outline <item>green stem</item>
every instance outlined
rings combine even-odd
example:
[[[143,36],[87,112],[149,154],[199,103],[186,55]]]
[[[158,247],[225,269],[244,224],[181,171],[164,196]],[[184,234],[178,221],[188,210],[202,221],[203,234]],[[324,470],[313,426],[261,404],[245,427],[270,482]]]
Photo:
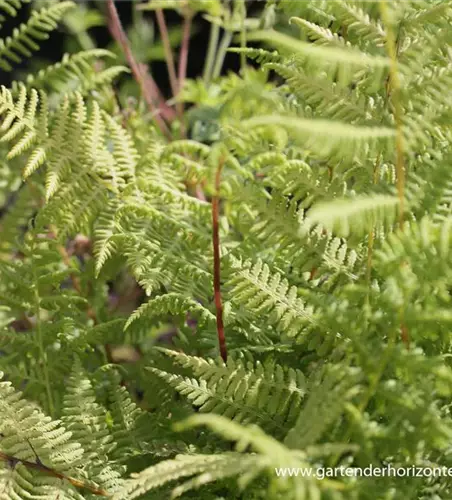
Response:
[[[89,35],[86,31],[83,31],[76,34],[77,38],[80,45],[83,50],[90,50],[95,48],[96,47],[93,41]]]
[[[372,260],[374,243],[375,233],[375,227],[373,224],[368,235],[367,261],[366,278],[367,291],[366,294],[366,305],[369,306],[370,294],[371,279],[372,267]],[[374,166],[373,177],[373,184],[378,184],[378,172],[380,167],[381,157],[380,152],[377,157],[376,162]]]
[[[203,75],[203,80],[206,85],[210,82],[212,74],[212,70],[218,43],[220,27],[216,24],[211,24],[210,34],[208,48],[207,56],[204,68]]]
[[[391,97],[394,111],[394,118],[396,130],[396,168],[397,190],[400,204],[399,225],[403,230],[405,185],[405,172],[404,157],[405,147],[404,142],[402,117],[403,111],[400,96],[401,85],[398,70],[397,40],[392,28],[389,8],[386,0],[381,0],[379,5],[382,19],[385,25],[386,33],[386,49],[390,62],[389,70],[388,93]]]
[[[388,96],[391,100],[394,112],[394,119],[396,131],[395,153],[396,177],[396,182],[400,208],[399,219],[399,227],[402,232],[404,224],[405,204],[405,144],[402,119],[403,113],[401,98],[401,83],[398,70],[398,51],[401,37],[400,30],[397,36],[394,32],[392,26],[390,11],[386,0],[380,0],[380,8],[381,16],[385,26],[386,32],[386,41],[385,45],[388,56],[390,60],[389,75],[387,91]],[[401,337],[407,348],[409,348],[409,335],[404,320],[404,306],[402,306],[400,314],[401,318]],[[406,264],[402,263],[402,266]]]
[[[242,50],[246,48],[246,42],[247,44],[246,35],[245,25],[246,15],[246,7],[245,2],[243,2],[242,7],[242,23],[240,37],[240,43]],[[244,52],[243,51],[240,55],[240,64],[242,76],[244,74],[246,67],[246,56]]]
[[[37,277],[34,272],[34,284],[35,288],[34,293],[36,313],[36,329],[38,346],[40,354],[44,379],[44,384],[46,389],[48,404],[49,415],[53,417],[55,409],[51,390],[49,372],[48,373],[47,355],[45,350],[42,332],[40,313],[40,299],[38,290],[37,286]]]
[[[226,54],[232,39],[233,33],[229,31],[225,31],[221,42],[218,51],[217,57],[215,63],[214,69],[213,70],[212,79],[219,78]]]

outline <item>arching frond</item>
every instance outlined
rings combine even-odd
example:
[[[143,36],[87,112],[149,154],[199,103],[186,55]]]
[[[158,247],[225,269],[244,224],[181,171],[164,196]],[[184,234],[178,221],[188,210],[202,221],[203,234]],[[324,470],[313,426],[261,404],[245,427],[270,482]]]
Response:
[[[20,63],[24,57],[30,57],[34,51],[39,50],[39,41],[48,38],[48,33],[53,30],[66,12],[76,4],[70,1],[63,1],[46,8],[33,12],[27,23],[22,24],[17,28],[14,29],[12,35],[0,40],[0,68],[6,71],[11,71],[13,67],[10,63]],[[11,6],[11,3],[4,2],[3,6]]]

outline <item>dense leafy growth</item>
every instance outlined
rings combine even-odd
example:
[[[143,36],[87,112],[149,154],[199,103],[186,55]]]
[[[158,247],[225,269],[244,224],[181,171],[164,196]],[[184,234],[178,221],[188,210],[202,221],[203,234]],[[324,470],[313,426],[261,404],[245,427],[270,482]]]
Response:
[[[363,477],[278,476],[274,468],[381,467],[452,467],[451,373],[450,348],[452,265],[452,91],[452,3],[447,0],[412,1],[268,0],[257,18],[247,17],[245,1],[155,0],[141,6],[129,37],[139,57],[152,58],[138,41],[147,28],[145,11],[154,10],[162,29],[165,9],[176,9],[184,20],[181,36],[163,36],[159,46],[166,59],[177,99],[163,104],[144,68],[128,53],[114,21],[114,3],[107,1],[110,29],[120,44],[112,51],[94,47],[88,33],[89,21],[98,22],[99,13],[68,2],[33,2],[30,19],[0,41],[0,68],[7,72],[31,56],[60,21],[76,36],[82,48],[0,90],[0,340],[0,499],[54,498],[79,499],[108,495],[115,500],[139,498],[344,499],[450,499],[452,482],[449,476]],[[195,14],[211,21],[211,37],[202,78],[187,81],[183,69],[187,37]],[[240,73],[219,76],[228,48],[241,60]],[[218,342],[220,291],[228,361],[220,357]],[[1,21],[22,9],[22,0],[0,0]],[[213,289],[217,276],[212,224],[219,223],[220,284]],[[168,41],[181,46],[177,76]]]

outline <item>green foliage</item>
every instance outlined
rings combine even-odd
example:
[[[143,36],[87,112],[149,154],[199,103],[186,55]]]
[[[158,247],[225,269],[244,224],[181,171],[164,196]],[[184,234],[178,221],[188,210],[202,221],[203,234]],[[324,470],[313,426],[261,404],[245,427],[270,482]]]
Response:
[[[25,58],[31,57],[32,52],[39,49],[38,41],[48,38],[48,32],[56,28],[58,22],[67,10],[73,7],[75,4],[69,1],[62,1],[48,8],[33,12],[27,23],[21,25],[13,31],[12,35],[0,40],[0,68],[5,71],[12,70],[11,63],[20,63]],[[12,3],[3,2],[3,8],[11,13],[16,13],[14,8],[20,2]]]
[[[139,498],[354,499],[450,499],[452,486],[449,476],[395,477],[280,475],[281,468],[324,469],[328,467],[450,467],[452,373],[450,350],[452,267],[451,87],[451,5],[449,1],[388,2],[268,0],[260,18],[247,17],[243,0],[227,3],[165,0],[142,5],[139,10],[176,9],[181,16],[203,15],[213,26],[202,80],[185,80],[174,104],[176,116],[165,135],[142,99],[129,100],[129,90],[142,88],[114,62],[113,52],[94,47],[86,29],[104,20],[97,11],[83,24],[84,7],[65,2],[42,4],[25,23],[0,41],[0,67],[7,71],[28,58],[61,20],[76,37],[83,51],[66,54],[61,61],[16,80],[0,91],[0,370],[0,498],[94,498],[104,490],[115,500]],[[212,224],[214,199],[219,199],[220,285],[228,359],[219,358]],[[241,73],[218,76],[229,44],[241,62]],[[0,0],[1,21],[17,14],[23,1]]]

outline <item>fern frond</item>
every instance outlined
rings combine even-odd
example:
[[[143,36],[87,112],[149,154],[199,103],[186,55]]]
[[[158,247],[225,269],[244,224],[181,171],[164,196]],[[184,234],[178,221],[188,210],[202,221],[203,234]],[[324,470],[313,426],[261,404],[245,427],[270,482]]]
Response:
[[[352,233],[356,235],[368,234],[374,226],[392,226],[395,222],[397,214],[397,209],[399,202],[397,198],[385,195],[376,195],[368,197],[361,197],[360,199],[346,200],[336,200],[332,202],[315,205],[310,211],[306,221],[307,228],[312,224],[319,224],[327,230],[335,233],[340,236],[345,237]]]
[[[262,425],[276,428],[288,426],[295,419],[299,409],[300,402],[304,396],[304,376],[300,371],[296,370],[285,371],[281,366],[270,363],[263,364],[248,362],[245,370],[240,357],[235,360],[231,357],[226,365],[196,357],[191,357],[168,350],[160,350],[166,355],[185,368],[190,370],[196,378],[191,379],[163,372],[155,368],[151,369],[154,373],[166,381],[179,392],[184,395],[202,412],[211,412],[225,415],[239,422],[260,421]]]
[[[96,402],[94,390],[81,365],[79,360],[75,360],[72,372],[68,380],[67,390],[64,399],[62,420],[74,439],[80,440],[87,458],[91,462],[90,469],[107,490],[114,490],[120,482],[121,473],[117,466],[108,466],[108,455],[112,452],[116,445],[107,427],[106,410]]]
[[[357,383],[360,374],[358,370],[353,370],[343,371],[342,367],[333,365],[320,372],[318,376],[310,383],[310,393],[304,406],[300,412],[296,423],[293,428],[289,431],[284,442],[289,448],[304,449],[309,445],[315,444],[332,423],[337,420],[339,414],[344,411],[345,403],[359,393],[360,389]]]
[[[112,198],[107,205],[103,207],[96,220],[94,231],[94,253],[96,260],[96,265],[95,270],[97,277],[105,263],[118,249],[113,237],[116,233],[117,227],[117,222],[116,218],[118,209],[120,205],[118,198]]]
[[[372,77],[374,82],[381,82],[387,75],[387,70],[389,66],[389,59],[383,56],[371,55],[362,52],[355,48],[346,47],[341,48],[326,46],[320,46],[301,41],[284,34],[274,31],[268,30],[254,32],[247,36],[250,40],[261,41],[280,47],[284,50],[303,58],[307,66],[312,68],[312,65],[321,66],[326,69],[331,74],[338,73],[338,81],[344,85],[348,84],[353,78],[356,71],[362,69],[373,70]]]
[[[269,127],[276,126],[285,128],[309,150],[322,157],[328,156],[341,157],[345,154],[351,159],[362,154],[374,155],[376,150],[381,146],[391,148],[395,135],[394,129],[382,127],[359,127],[338,122],[318,120],[311,120],[277,115],[275,116],[258,116],[245,122],[244,126],[249,128],[260,127]]]
[[[372,120],[370,111],[372,107],[371,101],[356,92],[352,92],[339,86],[335,83],[328,80],[324,75],[314,76],[301,71],[296,67],[290,65],[278,63],[268,63],[265,68],[273,70],[286,79],[287,83],[294,94],[301,100],[305,102],[315,110],[316,116],[328,117],[334,120],[346,121],[353,124],[359,121],[363,124]]]
[[[17,14],[20,8],[23,3],[27,3],[28,0],[0,0],[0,28],[2,28],[3,23],[6,19],[5,15],[11,17],[15,17]]]
[[[337,20],[343,26],[347,28],[347,35],[351,37],[353,41],[366,47],[370,41],[375,47],[382,47],[386,38],[386,33],[383,26],[378,22],[373,20],[368,13],[358,5],[353,5],[353,3],[342,0],[335,0],[332,4],[332,9]]]
[[[240,54],[245,54],[246,56],[260,64],[269,63],[277,63],[281,60],[281,56],[275,51],[271,52],[261,48],[244,48],[235,47],[227,49],[230,52]]]
[[[315,499],[320,493],[320,485],[314,477],[301,477],[285,480],[275,479],[275,469],[281,466],[297,467],[307,467],[306,457],[301,453],[289,450],[273,439],[256,426],[242,426],[223,417],[212,415],[198,415],[190,418],[178,425],[179,430],[196,426],[205,425],[226,439],[237,441],[237,452],[212,455],[180,455],[174,460],[163,462],[142,472],[138,477],[128,480],[123,489],[114,496],[114,500],[121,500],[127,498],[134,498],[150,490],[160,487],[169,482],[184,477],[196,476],[172,490],[173,499],[191,490],[212,482],[239,475],[238,481],[240,489],[244,489],[261,474],[269,475],[272,490],[277,494],[285,494],[287,498],[296,498],[302,500]],[[258,454],[243,453],[249,444]],[[334,483],[328,486],[334,489]]]
[[[251,461],[233,453],[225,453],[227,454],[204,455],[181,455],[172,460],[161,462],[155,466],[144,470],[136,477],[125,483],[122,489],[115,493],[113,500],[123,500],[136,498],[141,496],[151,490],[156,489],[176,480],[189,477],[198,474],[205,474],[213,479],[227,477],[238,474],[240,470],[255,461],[253,456]],[[184,492],[182,490],[178,495],[177,491],[173,494],[172,498],[179,496]]]
[[[37,89],[52,90],[60,92],[79,90],[84,96],[90,91],[95,89],[110,82],[127,69],[121,66],[113,66],[99,72],[94,72],[94,64],[96,61],[114,57],[114,54],[104,49],[93,49],[79,52],[75,54],[65,54],[61,61],[42,69],[36,73],[32,73],[23,78],[23,83],[28,89],[33,88]],[[13,92],[17,92],[20,88],[22,82],[14,81],[12,85]]]
[[[302,29],[304,28],[309,38],[316,44],[321,45],[334,46],[342,48],[346,46],[346,42],[342,37],[328,29],[315,24],[301,18],[294,17],[289,20],[290,23],[298,26]]]
[[[0,39],[0,68],[6,71],[10,71],[14,68],[10,63],[20,63],[24,57],[31,57],[33,52],[39,49],[38,41],[48,39],[48,33],[55,29],[57,24],[68,10],[74,7],[74,3],[70,1],[64,1],[47,8],[42,8],[39,12],[34,11],[27,23],[21,25],[13,31],[12,35],[4,39]]]
[[[1,381],[0,386],[0,407],[2,415],[0,430],[2,437],[0,447],[7,454],[31,462],[36,460],[34,449],[38,453],[45,466],[50,467],[70,477],[76,478],[81,476],[81,483],[87,482],[87,474],[82,468],[86,463],[84,462],[83,449],[80,444],[71,440],[71,433],[64,428],[60,421],[54,420],[44,414],[37,406],[30,403],[21,397],[21,393],[15,391],[9,382]],[[39,472],[32,472],[24,466],[19,464],[10,468],[9,463],[1,462],[5,466],[0,471],[0,492],[1,498],[25,498],[35,495],[43,494],[52,497],[56,496],[63,499],[78,499],[82,498],[67,481],[55,478],[46,478],[45,482]]]
[[[103,454],[108,453],[113,448],[106,424],[105,411],[96,402],[93,388],[90,381],[86,377],[79,362],[76,362],[68,382],[67,392],[65,396],[64,406],[63,421],[76,439],[82,439],[85,451],[91,453],[93,458],[102,458]],[[80,411],[84,406],[84,414]],[[102,447],[98,446],[102,441]]]
[[[276,328],[279,333],[285,332],[288,337],[295,337],[301,335],[306,336],[317,325],[316,313],[313,307],[305,304],[303,300],[299,298],[296,287],[290,285],[286,279],[282,279],[279,273],[271,274],[269,266],[261,261],[254,263],[250,261],[243,262],[235,259],[230,263],[233,271],[226,285],[230,288],[229,295],[232,301],[238,304],[246,304],[248,314],[255,320],[262,320],[265,313],[265,321]]]
[[[138,321],[138,322],[151,325],[156,318],[170,314],[174,316],[182,315],[185,319],[185,315],[189,313],[199,320],[201,326],[205,323],[213,323],[216,316],[200,304],[195,301],[177,293],[169,293],[150,300],[142,305],[130,316],[125,325],[125,329],[128,328]]]
[[[147,448],[147,442],[157,437],[158,433],[158,429],[156,429],[156,423],[147,412],[138,407],[136,403],[132,400],[126,388],[120,385],[121,379],[117,371],[113,369],[108,369],[108,407],[112,422],[110,431],[112,438],[116,445],[112,453],[114,457],[120,461],[125,462],[129,457],[140,453]]]

